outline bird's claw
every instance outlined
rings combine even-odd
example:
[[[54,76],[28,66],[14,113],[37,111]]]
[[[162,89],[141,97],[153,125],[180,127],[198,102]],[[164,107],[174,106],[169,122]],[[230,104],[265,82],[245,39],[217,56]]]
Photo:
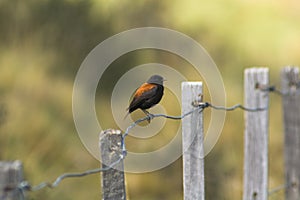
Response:
[[[149,124],[154,117],[154,115],[150,113],[147,113],[147,120]]]

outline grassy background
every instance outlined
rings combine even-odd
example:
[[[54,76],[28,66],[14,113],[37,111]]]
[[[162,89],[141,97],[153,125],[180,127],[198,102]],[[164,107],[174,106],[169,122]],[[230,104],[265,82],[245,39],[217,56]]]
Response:
[[[110,36],[132,28],[148,26],[158,26],[173,29],[187,34],[204,46],[219,68],[224,80],[228,105],[243,102],[243,69],[250,66],[265,66],[270,67],[271,83],[280,86],[279,73],[282,66],[289,65],[300,65],[300,2],[295,0],[287,1],[281,0],[277,1],[265,0],[259,1],[217,0],[211,1],[181,0],[149,1],[143,0],[135,2],[127,0],[120,1],[112,0],[46,0],[42,1],[32,0],[0,0],[0,149],[0,160],[21,160],[24,164],[25,178],[34,184],[47,180],[52,180],[62,173],[85,170],[99,166],[99,162],[90,155],[81,143],[75,129],[72,116],[72,96],[73,82],[81,62],[96,45]],[[216,146],[206,158],[206,199],[242,199],[243,145],[243,113],[239,111],[227,113],[224,130]],[[167,199],[165,200],[182,199],[182,165],[180,159],[167,167],[155,172],[143,174],[127,174],[127,185],[130,199]],[[109,101],[112,84],[108,81],[110,77],[116,76],[136,65],[149,62],[156,62],[185,67],[186,63],[174,56],[158,52],[143,51],[120,58],[113,63],[104,83],[105,96],[97,95],[98,104],[97,109],[99,117],[105,113],[110,112],[105,105]],[[47,189],[29,194],[30,199],[100,199],[100,180],[98,174],[84,178],[66,180],[54,190]],[[280,98],[271,94],[270,129],[270,188],[283,184],[282,133]],[[283,199],[282,191],[270,197],[270,199]],[[175,108],[174,114],[179,113],[181,108]],[[170,130],[179,124],[170,124]],[[168,108],[164,99],[161,103]],[[111,120],[107,124],[114,124]],[[188,70],[184,73],[193,73]],[[125,70],[120,72],[120,67]]]

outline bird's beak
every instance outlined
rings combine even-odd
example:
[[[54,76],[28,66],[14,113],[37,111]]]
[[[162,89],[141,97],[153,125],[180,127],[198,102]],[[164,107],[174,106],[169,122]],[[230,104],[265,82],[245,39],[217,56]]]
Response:
[[[163,83],[165,81],[167,81],[167,79],[163,79]]]

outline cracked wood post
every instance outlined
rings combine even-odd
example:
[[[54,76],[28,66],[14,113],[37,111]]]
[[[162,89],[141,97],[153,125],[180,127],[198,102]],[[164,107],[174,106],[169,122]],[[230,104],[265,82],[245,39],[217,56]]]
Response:
[[[285,180],[287,187],[285,191],[285,200],[300,200],[300,114],[300,89],[299,68],[293,67],[285,67],[282,71],[281,75],[282,83],[282,92],[287,95],[283,95],[283,107],[284,129],[284,147],[285,169]]]
[[[203,138],[203,122],[202,113],[196,111],[182,119],[182,132],[183,166],[183,184],[184,200],[204,200],[204,161]],[[202,82],[182,82],[182,115],[196,108],[191,105],[193,101],[202,101]]]
[[[23,181],[23,170],[22,163],[19,161],[0,161],[0,200],[20,200],[25,198],[22,193],[17,187],[19,183]]]
[[[126,198],[125,180],[124,169],[124,160],[122,160],[116,164],[111,168],[102,172],[101,180],[102,194],[102,200],[125,200]],[[100,137],[99,141],[101,160],[102,164],[102,168],[109,166],[118,160],[122,154],[122,149],[121,145],[122,137],[121,131],[117,130],[110,129],[100,132]]]
[[[245,107],[250,108],[267,108],[266,110],[253,112],[245,111],[245,124],[244,147],[244,185],[243,200],[268,200],[268,126],[269,122],[268,115],[268,110],[269,96],[268,92],[264,92],[257,88],[257,85],[268,85],[269,81],[268,68],[250,68],[245,70],[244,78],[245,102]]]

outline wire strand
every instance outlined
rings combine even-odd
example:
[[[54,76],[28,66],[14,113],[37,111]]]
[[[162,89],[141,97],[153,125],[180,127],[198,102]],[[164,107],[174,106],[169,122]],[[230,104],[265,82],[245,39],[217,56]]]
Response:
[[[46,187],[50,188],[54,188],[58,186],[64,179],[69,178],[81,177],[97,173],[104,171],[106,171],[112,168],[117,164],[123,160],[125,158],[122,156],[120,156],[120,158],[108,166],[107,166],[103,168],[97,168],[90,170],[85,171],[80,173],[67,173],[63,174],[56,178],[56,180],[52,183],[47,182],[43,182],[35,186],[32,186],[26,181],[21,182],[19,186],[19,189],[24,190],[33,191],[37,191],[42,189]]]
[[[214,109],[219,110],[232,111],[238,108],[242,109],[243,110],[251,112],[263,111],[268,109],[268,107],[262,108],[247,108],[240,104],[237,104],[231,107],[216,106],[209,104],[209,108],[210,107]]]
[[[255,87],[258,89],[259,89],[264,92],[274,93],[280,96],[289,96],[297,94],[299,95],[300,93],[300,80],[299,82],[291,83],[290,88],[294,87],[294,89],[293,90],[285,91],[286,92],[277,89],[276,86],[272,85],[264,85],[257,83]]]
[[[202,112],[204,108],[205,107],[198,107],[180,116],[171,116],[163,114],[153,114],[149,113],[146,117],[139,119],[134,122],[128,127],[127,128],[125,132],[122,137],[122,149],[123,155],[126,155],[125,139],[128,135],[130,130],[140,123],[146,121],[150,121],[155,118],[161,117],[176,120],[180,120],[196,111]]]
[[[268,195],[270,196],[278,192],[280,192],[280,191],[285,189],[289,187],[289,185],[288,184],[285,184],[278,186],[268,191]]]
[[[121,146],[122,150],[122,154],[120,154],[120,158],[114,162],[110,165],[103,168],[97,168],[77,173],[65,173],[57,177],[55,181],[51,183],[47,182],[43,182],[35,186],[31,186],[28,181],[24,181],[19,184],[17,188],[22,192],[22,196],[24,196],[24,191],[37,191],[47,187],[48,188],[54,188],[58,186],[64,179],[70,178],[81,177],[101,172],[111,169],[120,162],[125,159],[126,155],[127,155],[125,143],[125,139],[128,135],[131,129],[132,129],[140,123],[146,121],[151,121],[152,119],[161,117],[170,119],[175,120],[180,120],[193,113],[197,111],[203,112],[205,108],[210,107],[213,109],[220,110],[231,111],[239,108],[246,111],[254,112],[259,111],[265,110],[268,108],[247,108],[241,105],[242,104],[237,104],[231,107],[217,106],[211,104],[207,102],[192,102],[192,104],[195,108],[188,112],[180,116],[171,116],[163,114],[153,114],[149,113],[146,117],[141,118],[135,121],[130,125],[128,126],[126,130],[122,136],[122,141]]]

